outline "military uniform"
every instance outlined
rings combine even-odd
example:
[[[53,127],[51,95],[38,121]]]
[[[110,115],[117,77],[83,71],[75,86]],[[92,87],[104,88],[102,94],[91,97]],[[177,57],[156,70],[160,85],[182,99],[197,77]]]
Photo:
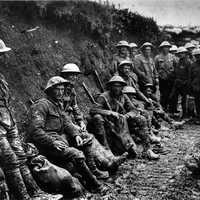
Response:
[[[26,164],[26,155],[24,151],[21,143],[16,125],[10,110],[9,106],[6,106],[5,102],[0,101],[0,147],[1,151],[0,155],[2,168],[3,168],[10,191],[14,194],[15,198],[21,200],[26,199],[30,199],[29,195],[34,196],[41,192],[41,191],[34,180]]]
[[[95,163],[93,163],[89,162],[88,165],[91,169],[92,167],[95,171],[96,170],[94,165],[97,165],[99,169],[100,168],[104,170],[113,171],[114,167],[116,170],[123,160],[125,161],[125,159],[123,159],[119,157],[115,157],[112,152],[108,149],[104,148],[94,137],[85,130],[86,131],[80,131],[80,136],[84,139],[90,139],[91,137],[90,144],[87,148],[89,149],[86,152],[86,158],[90,157],[90,159],[94,159]],[[84,122],[83,115],[77,104],[76,95],[75,89],[71,86],[72,87],[67,89],[66,94],[64,98],[64,107],[65,111],[70,118],[78,125],[80,126],[81,122],[85,123]]]
[[[64,111],[64,108],[62,102],[56,102],[49,98],[43,98],[38,101],[31,107],[30,118],[30,126],[29,130],[30,141],[34,143],[41,153],[54,162],[59,160],[61,162],[66,164],[67,163],[72,162],[89,186],[94,187],[99,187],[99,184],[94,176],[93,176],[85,163],[85,157],[82,151],[70,146],[67,139],[74,140],[76,136],[80,136],[78,129],[73,124],[69,118]],[[65,146],[62,150],[58,149],[54,142],[59,141],[64,142]]]
[[[118,67],[121,62],[126,60],[131,61],[130,57],[128,56],[123,57],[117,54],[113,56],[113,60],[111,66],[110,73],[112,76],[118,74]],[[132,65],[132,69],[133,71],[133,67]]]
[[[137,70],[138,68],[139,73],[137,74],[139,78],[139,84],[141,88],[142,92],[144,88],[144,87],[147,83],[152,84],[155,88],[158,84],[158,74],[156,69],[155,66],[154,60],[152,58],[146,59],[143,54],[140,54],[135,57],[135,66]]]
[[[180,94],[182,98],[182,103],[183,116],[187,115],[186,114],[186,96],[188,92],[189,83],[189,79],[190,67],[191,63],[185,58],[181,58],[183,59],[179,59],[179,61],[176,67],[175,66],[174,76],[175,74],[175,79],[172,91],[170,95],[170,99],[177,99]],[[171,109],[173,110],[177,109],[175,108]]]
[[[117,99],[113,98],[110,92],[108,91],[100,95],[97,101],[99,105],[98,109],[92,112],[98,115],[94,116],[95,121],[98,126],[99,133],[97,130],[96,134],[106,134],[106,137],[108,141],[108,143],[113,151],[120,153],[125,152],[123,151],[128,151],[131,146],[135,146],[133,139],[130,136],[132,135],[133,137],[137,136],[140,137],[144,145],[146,151],[149,147],[148,129],[146,119],[142,116],[135,112],[134,113],[135,108],[134,107],[127,95],[123,94]],[[111,136],[111,132],[109,134],[105,128],[109,122],[113,124],[113,128],[118,126],[121,124],[125,126],[123,127],[122,127]],[[120,114],[120,119],[118,120],[107,117],[105,117],[101,111],[105,112],[109,112],[109,110],[116,112]],[[123,123],[119,121],[123,119]]]
[[[161,104],[165,110],[167,110],[169,103],[170,105],[169,96],[170,94],[173,86],[174,78],[174,69],[176,65],[176,61],[174,56],[171,54],[164,55],[161,53],[155,57],[155,65],[159,75],[159,85],[161,96],[160,100]]]
[[[200,63],[199,61],[195,61],[191,66],[190,75],[190,85],[192,92],[193,96],[194,94],[195,99],[196,111],[199,119],[200,115]]]

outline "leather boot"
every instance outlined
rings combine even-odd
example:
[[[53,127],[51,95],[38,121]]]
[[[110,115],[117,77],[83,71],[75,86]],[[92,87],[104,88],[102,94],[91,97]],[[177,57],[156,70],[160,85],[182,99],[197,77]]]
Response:
[[[161,157],[159,155],[154,153],[151,149],[148,149],[146,153],[147,158],[150,160],[157,160]]]
[[[111,161],[108,165],[108,170],[110,175],[114,175],[118,169],[120,165],[126,161],[128,156],[128,152],[126,152],[120,156],[115,157],[112,162]]]
[[[76,166],[78,170],[78,171],[81,175],[86,183],[86,187],[90,192],[95,193],[100,192],[100,193],[105,191],[105,189],[96,178],[92,173],[88,167],[87,166],[84,160],[81,159],[77,161],[77,166]]]
[[[104,171],[100,171],[97,167],[95,162],[94,157],[92,154],[90,147],[91,146],[86,146],[88,147],[85,147],[84,151],[86,155],[86,161],[87,165],[93,174],[94,175],[95,175],[97,179],[108,179],[109,177],[109,176],[108,172]]]
[[[20,172],[19,168],[15,169],[12,169],[3,171],[5,172],[6,179],[9,189],[14,196],[15,199],[18,200],[31,200],[31,199],[28,193],[22,177]]]

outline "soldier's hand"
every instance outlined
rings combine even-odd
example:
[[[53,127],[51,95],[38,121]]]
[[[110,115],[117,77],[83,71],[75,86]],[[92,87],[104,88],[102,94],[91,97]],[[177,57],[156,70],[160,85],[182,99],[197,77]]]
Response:
[[[66,145],[64,142],[60,141],[54,141],[53,143],[54,147],[60,151],[63,151],[61,150],[65,149]]]
[[[76,138],[75,138],[77,146],[81,146],[83,143],[83,141],[81,137],[80,136],[76,136]]]

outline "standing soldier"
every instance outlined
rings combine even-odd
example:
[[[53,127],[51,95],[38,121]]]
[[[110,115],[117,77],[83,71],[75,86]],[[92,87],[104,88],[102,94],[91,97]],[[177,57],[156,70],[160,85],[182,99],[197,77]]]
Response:
[[[175,69],[174,76],[175,74],[175,79],[172,91],[170,95],[170,98],[173,102],[173,99],[178,99],[178,96],[181,95],[182,113],[182,118],[185,118],[186,116],[186,100],[188,91],[189,83],[189,76],[190,68],[191,64],[187,58],[187,54],[188,52],[186,48],[184,47],[179,47],[177,51],[177,55],[179,59],[179,60]],[[172,112],[175,113],[176,111],[176,107],[175,105],[172,109]]]
[[[117,54],[114,55],[113,60],[111,67],[111,68],[110,72],[113,77],[114,74],[118,74],[118,66],[121,61],[126,60],[130,60],[131,62],[130,55],[130,47],[128,42],[126,41],[119,41],[117,45],[116,46],[118,51]]]
[[[196,48],[194,44],[190,43],[186,43],[185,46],[186,50],[187,48],[188,54],[187,56],[188,58],[191,63],[192,64],[195,60],[195,58],[192,52],[194,52],[192,51]]]
[[[70,83],[68,81],[59,76],[55,76],[50,79],[47,84],[45,91],[47,97],[41,99],[34,103],[31,108],[30,117],[29,138],[36,146],[39,149],[40,153],[44,155],[55,162],[59,161],[64,162],[61,164],[67,164],[70,162],[72,162],[86,183],[86,187],[90,190],[94,192],[100,192],[105,189],[101,185],[97,180],[88,167],[85,162],[85,157],[82,151],[81,151],[76,148],[69,146],[69,140],[73,141],[77,147],[81,148],[82,146],[83,151],[86,150],[78,128],[73,124],[67,115],[64,110],[63,98],[65,91],[65,85]],[[88,163],[90,158],[88,156]]]
[[[160,97],[160,102],[164,110],[167,111],[168,109],[168,105],[170,104],[169,97],[170,94],[173,86],[174,78],[174,70],[176,63],[175,57],[170,53],[169,54],[169,50],[171,46],[168,41],[165,41],[161,43],[159,47],[160,49],[160,54],[155,57],[155,65],[159,75],[159,79]]]
[[[158,75],[153,58],[151,57],[153,45],[151,43],[147,42],[145,42],[141,47],[141,54],[137,55],[135,58],[135,67],[138,71],[139,84],[142,92],[144,90],[144,86],[148,83],[153,84],[154,88],[154,92],[156,92],[159,82]]]
[[[144,148],[144,152],[146,156],[150,159],[157,159],[160,157],[150,149],[150,144],[149,131],[145,117],[138,115],[134,106],[131,102],[127,95],[122,93],[123,87],[127,84],[121,77],[116,75],[117,76],[113,76],[107,84],[108,90],[100,95],[97,102],[100,105],[95,108],[91,110],[91,113],[94,117],[94,119],[99,127],[100,133],[95,134],[106,134],[107,142],[116,153],[122,153],[126,151],[130,153],[135,153],[135,143],[131,137],[130,132],[134,135],[136,134],[142,141]]]
[[[191,66],[190,81],[190,86],[192,90],[192,94],[194,95],[195,99],[196,110],[197,116],[198,120],[197,118],[197,123],[200,124],[200,49],[195,49],[197,50],[194,50],[193,54],[195,58],[195,62],[194,63],[193,62]]]
[[[14,196],[15,200],[21,200],[42,199],[46,200],[51,199],[57,199],[61,195],[57,196],[49,195],[40,190],[40,189],[33,178],[29,169],[26,163],[27,162],[26,155],[22,146],[15,119],[11,111],[10,101],[10,96],[9,91],[8,84],[2,74],[0,74],[0,160],[0,164],[5,174],[6,180],[10,191]],[[7,47],[4,42],[0,39],[0,56],[2,57],[6,52],[11,50],[11,48]]]

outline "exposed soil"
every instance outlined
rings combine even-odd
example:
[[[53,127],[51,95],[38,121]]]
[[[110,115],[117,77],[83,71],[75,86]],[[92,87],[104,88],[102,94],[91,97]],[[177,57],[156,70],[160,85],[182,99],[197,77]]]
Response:
[[[108,193],[104,196],[96,195],[89,196],[88,199],[115,200],[115,199],[126,200],[200,200],[200,185],[198,184],[198,180],[191,176],[191,174],[185,169],[184,164],[184,158],[188,149],[190,148],[193,143],[200,139],[200,126],[190,125],[185,125],[184,129],[169,133],[165,132],[161,133],[165,147],[165,150],[169,152],[165,155],[161,155],[160,161],[149,161],[141,159],[130,160],[121,167],[115,179],[109,181],[105,184],[110,188]]]

